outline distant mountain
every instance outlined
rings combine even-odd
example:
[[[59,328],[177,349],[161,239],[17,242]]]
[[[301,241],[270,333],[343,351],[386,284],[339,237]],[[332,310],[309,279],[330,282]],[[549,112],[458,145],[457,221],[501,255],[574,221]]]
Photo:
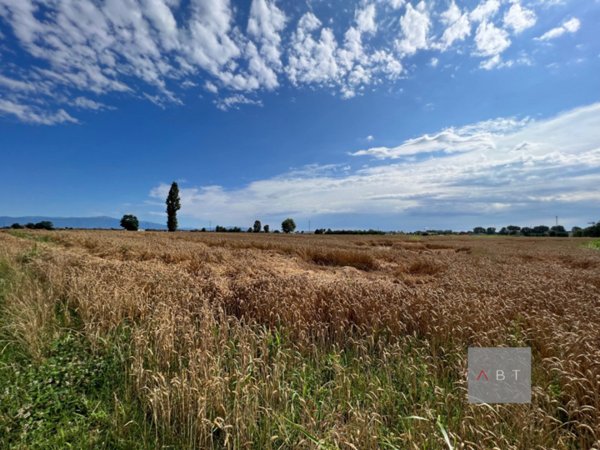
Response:
[[[105,216],[93,217],[46,217],[38,216],[12,217],[0,216],[0,227],[6,227],[16,223],[24,225],[27,223],[36,223],[42,221],[51,221],[56,228],[76,228],[89,229],[93,228],[106,229],[112,229],[110,228],[120,229],[120,219]],[[144,221],[139,221],[140,228],[145,229],[166,229],[166,225],[162,224]]]

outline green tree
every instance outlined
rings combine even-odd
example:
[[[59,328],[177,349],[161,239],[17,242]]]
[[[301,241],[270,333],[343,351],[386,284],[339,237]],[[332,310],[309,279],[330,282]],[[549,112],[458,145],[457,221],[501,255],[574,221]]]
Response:
[[[494,235],[496,232],[496,228],[494,227],[488,227],[486,230],[486,234],[490,235]]]
[[[550,231],[549,234],[551,237],[568,237],[568,233],[562,225],[558,225],[556,226],[552,226]]]
[[[139,222],[136,216],[128,214],[127,215],[123,215],[123,216],[120,222],[120,226],[126,230],[131,231],[137,231],[139,228]]]
[[[18,223],[15,223],[11,225],[11,228],[14,229],[22,229],[24,228],[23,225],[22,225]]]
[[[37,223],[34,226],[35,229],[54,230],[54,226],[52,222],[48,221],[41,221]]]
[[[263,228],[263,229],[265,233],[269,233],[270,229],[269,225],[267,224],[265,224]]]
[[[262,227],[260,220],[256,220],[254,223],[253,228],[253,232],[258,233],[261,231],[261,227]]]
[[[285,233],[289,233],[294,231],[296,229],[296,225],[293,219],[291,218],[286,218],[282,223],[281,228],[282,226],[282,231]]]
[[[168,196],[166,200],[167,209],[166,209],[168,217],[167,222],[168,231],[173,232],[177,230],[178,223],[177,222],[177,212],[181,207],[178,186],[176,182],[173,182],[170,189]]]
[[[484,234],[486,233],[486,229],[482,227],[475,227],[473,231],[475,235],[476,234]]]
[[[582,233],[584,237],[600,237],[600,221],[596,222],[589,227],[585,228]]]
[[[518,235],[521,229],[519,226],[511,225],[505,228],[507,229],[510,235]]]

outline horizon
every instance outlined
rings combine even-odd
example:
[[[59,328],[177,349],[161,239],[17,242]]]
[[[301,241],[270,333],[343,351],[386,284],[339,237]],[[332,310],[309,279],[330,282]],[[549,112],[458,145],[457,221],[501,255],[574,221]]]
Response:
[[[281,1],[221,2],[216,0],[154,1],[152,9],[132,0],[126,8],[118,2],[95,3],[87,0],[78,3],[0,0],[0,147],[2,151],[0,213],[7,216],[85,217],[135,215],[142,221],[163,223],[165,200],[170,181],[177,180],[181,191],[180,227],[251,226],[255,218],[277,227],[286,216],[294,218],[300,231],[310,228],[404,230],[450,229],[465,230],[481,227],[554,225],[556,215],[567,230],[597,220],[600,203],[600,78],[599,1],[508,0],[428,1],[381,0],[286,3]]]
[[[409,230],[400,228],[392,229],[370,228],[346,228],[314,227],[310,221],[307,227],[303,228],[301,224],[297,224],[295,233],[318,234],[316,230],[331,231],[351,231],[361,232],[370,231],[393,234],[409,234],[427,232],[473,233],[476,228],[494,228],[495,234],[499,234],[500,230],[513,226],[517,226],[521,229],[543,226],[550,228],[562,225],[556,216],[554,225],[549,223],[527,224],[508,223],[504,225],[492,226],[475,225],[469,228],[454,229],[446,228],[428,228]],[[8,228],[12,225],[17,224],[22,226],[38,221],[57,221],[107,219],[119,221],[118,217],[104,216],[70,217],[42,216],[31,215],[29,216],[0,216],[0,228]],[[207,227],[199,226],[188,226],[178,227],[178,231],[200,231],[215,232],[217,227],[222,227],[228,230],[239,228],[241,232],[245,232],[252,227],[241,224],[211,224]],[[147,231],[167,231],[166,220],[164,224],[141,219],[140,224],[140,230]],[[91,229],[119,230],[123,227],[108,227],[96,226],[84,227],[58,226],[53,223],[56,229],[78,229],[82,230]],[[591,225],[596,225],[596,221],[586,223],[568,228],[563,226],[568,233],[575,227],[584,229]],[[271,231],[280,230],[281,224],[277,223],[273,224],[264,222],[257,218],[261,225],[269,225]],[[142,224],[163,227],[161,228],[142,228]],[[478,234],[489,234],[487,233],[474,233]]]

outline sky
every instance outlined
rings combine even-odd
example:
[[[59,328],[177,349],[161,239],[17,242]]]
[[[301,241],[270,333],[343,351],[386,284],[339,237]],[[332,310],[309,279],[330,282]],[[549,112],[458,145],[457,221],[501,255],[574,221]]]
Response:
[[[0,0],[0,215],[92,216],[133,214],[156,223],[166,221],[164,201],[172,180],[179,183],[182,201],[179,222],[183,227],[251,226],[256,218],[276,229],[285,217],[294,217],[299,229],[318,228],[370,228],[386,230],[465,229],[481,226],[554,224],[555,216],[568,228],[600,219],[600,0],[244,0]]]

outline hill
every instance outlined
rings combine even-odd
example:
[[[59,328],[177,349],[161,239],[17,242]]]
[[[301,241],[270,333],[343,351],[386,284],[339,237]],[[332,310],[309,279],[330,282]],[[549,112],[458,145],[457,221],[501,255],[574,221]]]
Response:
[[[0,216],[0,227],[6,227],[16,223],[22,224],[31,223],[36,223],[42,221],[50,221],[58,228],[106,229],[116,228],[120,229],[120,219],[105,216],[89,217],[54,217],[32,216],[14,217]],[[166,229],[166,225],[162,224],[144,221],[140,221],[140,228],[145,229]]]

